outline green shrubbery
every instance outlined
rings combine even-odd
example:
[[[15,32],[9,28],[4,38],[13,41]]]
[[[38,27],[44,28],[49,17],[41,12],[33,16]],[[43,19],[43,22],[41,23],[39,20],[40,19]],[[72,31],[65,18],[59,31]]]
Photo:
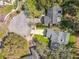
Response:
[[[36,35],[38,34],[34,35],[33,39],[34,37],[34,40],[36,40],[41,43],[47,45],[48,45],[49,41],[48,38],[47,38],[42,35]]]
[[[75,35],[71,34],[69,40],[69,44],[72,48],[74,46],[76,39]]]
[[[74,35],[70,35],[69,43],[70,42],[71,43],[75,43],[76,38],[75,37]]]
[[[39,17],[40,15],[41,17],[41,11],[38,10],[36,6],[36,4],[37,4],[35,0],[26,0],[25,3],[25,11],[27,12],[28,10],[29,15],[35,18]]]

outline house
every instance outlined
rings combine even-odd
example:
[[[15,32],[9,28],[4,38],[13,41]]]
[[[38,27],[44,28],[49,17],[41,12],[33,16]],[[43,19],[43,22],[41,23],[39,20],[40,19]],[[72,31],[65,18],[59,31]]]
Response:
[[[59,32],[59,36],[58,39],[60,44],[66,44],[64,45],[68,44],[69,40],[70,33],[66,32]]]
[[[9,27],[8,25],[9,32],[13,32],[20,35],[24,37],[28,37],[26,36],[30,35],[31,29],[30,21],[29,20],[31,19],[26,18],[26,16],[23,11],[18,15],[13,17],[13,18],[10,22]]]
[[[48,38],[52,37],[51,36],[52,29],[45,29],[43,33],[45,37],[46,36]]]
[[[41,22],[46,26],[50,26],[50,24],[58,24],[61,20],[62,12],[62,8],[60,6],[56,5],[54,6],[53,7],[48,9],[47,11],[47,15],[44,16],[44,14],[41,18]]]
[[[52,24],[56,24],[61,21],[62,9],[60,6],[56,5],[54,6],[53,7],[48,9],[47,14],[47,15],[51,20]]]
[[[49,25],[51,21],[51,19],[47,16],[42,16],[41,20],[42,24],[46,25],[44,26],[49,26]]]
[[[49,37],[50,43],[50,47],[52,48],[55,42],[55,45],[60,44],[62,44],[67,45],[69,42],[70,33],[61,31],[61,32],[54,31],[51,29],[46,29],[48,30],[44,32],[47,32],[45,34],[47,35],[45,35],[48,39]]]

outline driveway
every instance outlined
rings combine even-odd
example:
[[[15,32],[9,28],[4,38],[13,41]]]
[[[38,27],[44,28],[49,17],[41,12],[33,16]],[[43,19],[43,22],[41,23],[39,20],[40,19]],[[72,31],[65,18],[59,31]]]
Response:
[[[29,22],[30,24],[29,20],[31,19],[27,19],[23,11],[20,13],[20,14],[14,17],[13,18],[8,27],[9,31],[9,32],[13,32],[18,34],[24,37],[25,35],[25,37],[29,35],[31,31],[31,26],[29,26]]]

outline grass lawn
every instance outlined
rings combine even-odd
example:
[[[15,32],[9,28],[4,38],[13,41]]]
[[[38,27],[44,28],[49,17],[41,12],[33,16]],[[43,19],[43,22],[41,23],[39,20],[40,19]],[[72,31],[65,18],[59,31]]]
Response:
[[[0,14],[6,14],[10,12],[11,12],[12,8],[13,10],[13,5],[7,5],[1,8],[0,9]]]
[[[33,38],[39,42],[44,44],[47,45],[48,45],[49,41],[48,38],[45,37],[41,35],[34,35],[34,37]]]
[[[0,59],[4,59],[1,51],[0,54]]]

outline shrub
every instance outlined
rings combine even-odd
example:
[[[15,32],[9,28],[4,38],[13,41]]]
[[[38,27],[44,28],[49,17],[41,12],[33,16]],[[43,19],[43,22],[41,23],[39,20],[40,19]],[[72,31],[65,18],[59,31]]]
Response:
[[[43,44],[48,45],[49,41],[48,38],[47,38],[42,35],[36,35],[38,34],[34,35],[33,39],[34,37],[34,41],[35,40]]]

